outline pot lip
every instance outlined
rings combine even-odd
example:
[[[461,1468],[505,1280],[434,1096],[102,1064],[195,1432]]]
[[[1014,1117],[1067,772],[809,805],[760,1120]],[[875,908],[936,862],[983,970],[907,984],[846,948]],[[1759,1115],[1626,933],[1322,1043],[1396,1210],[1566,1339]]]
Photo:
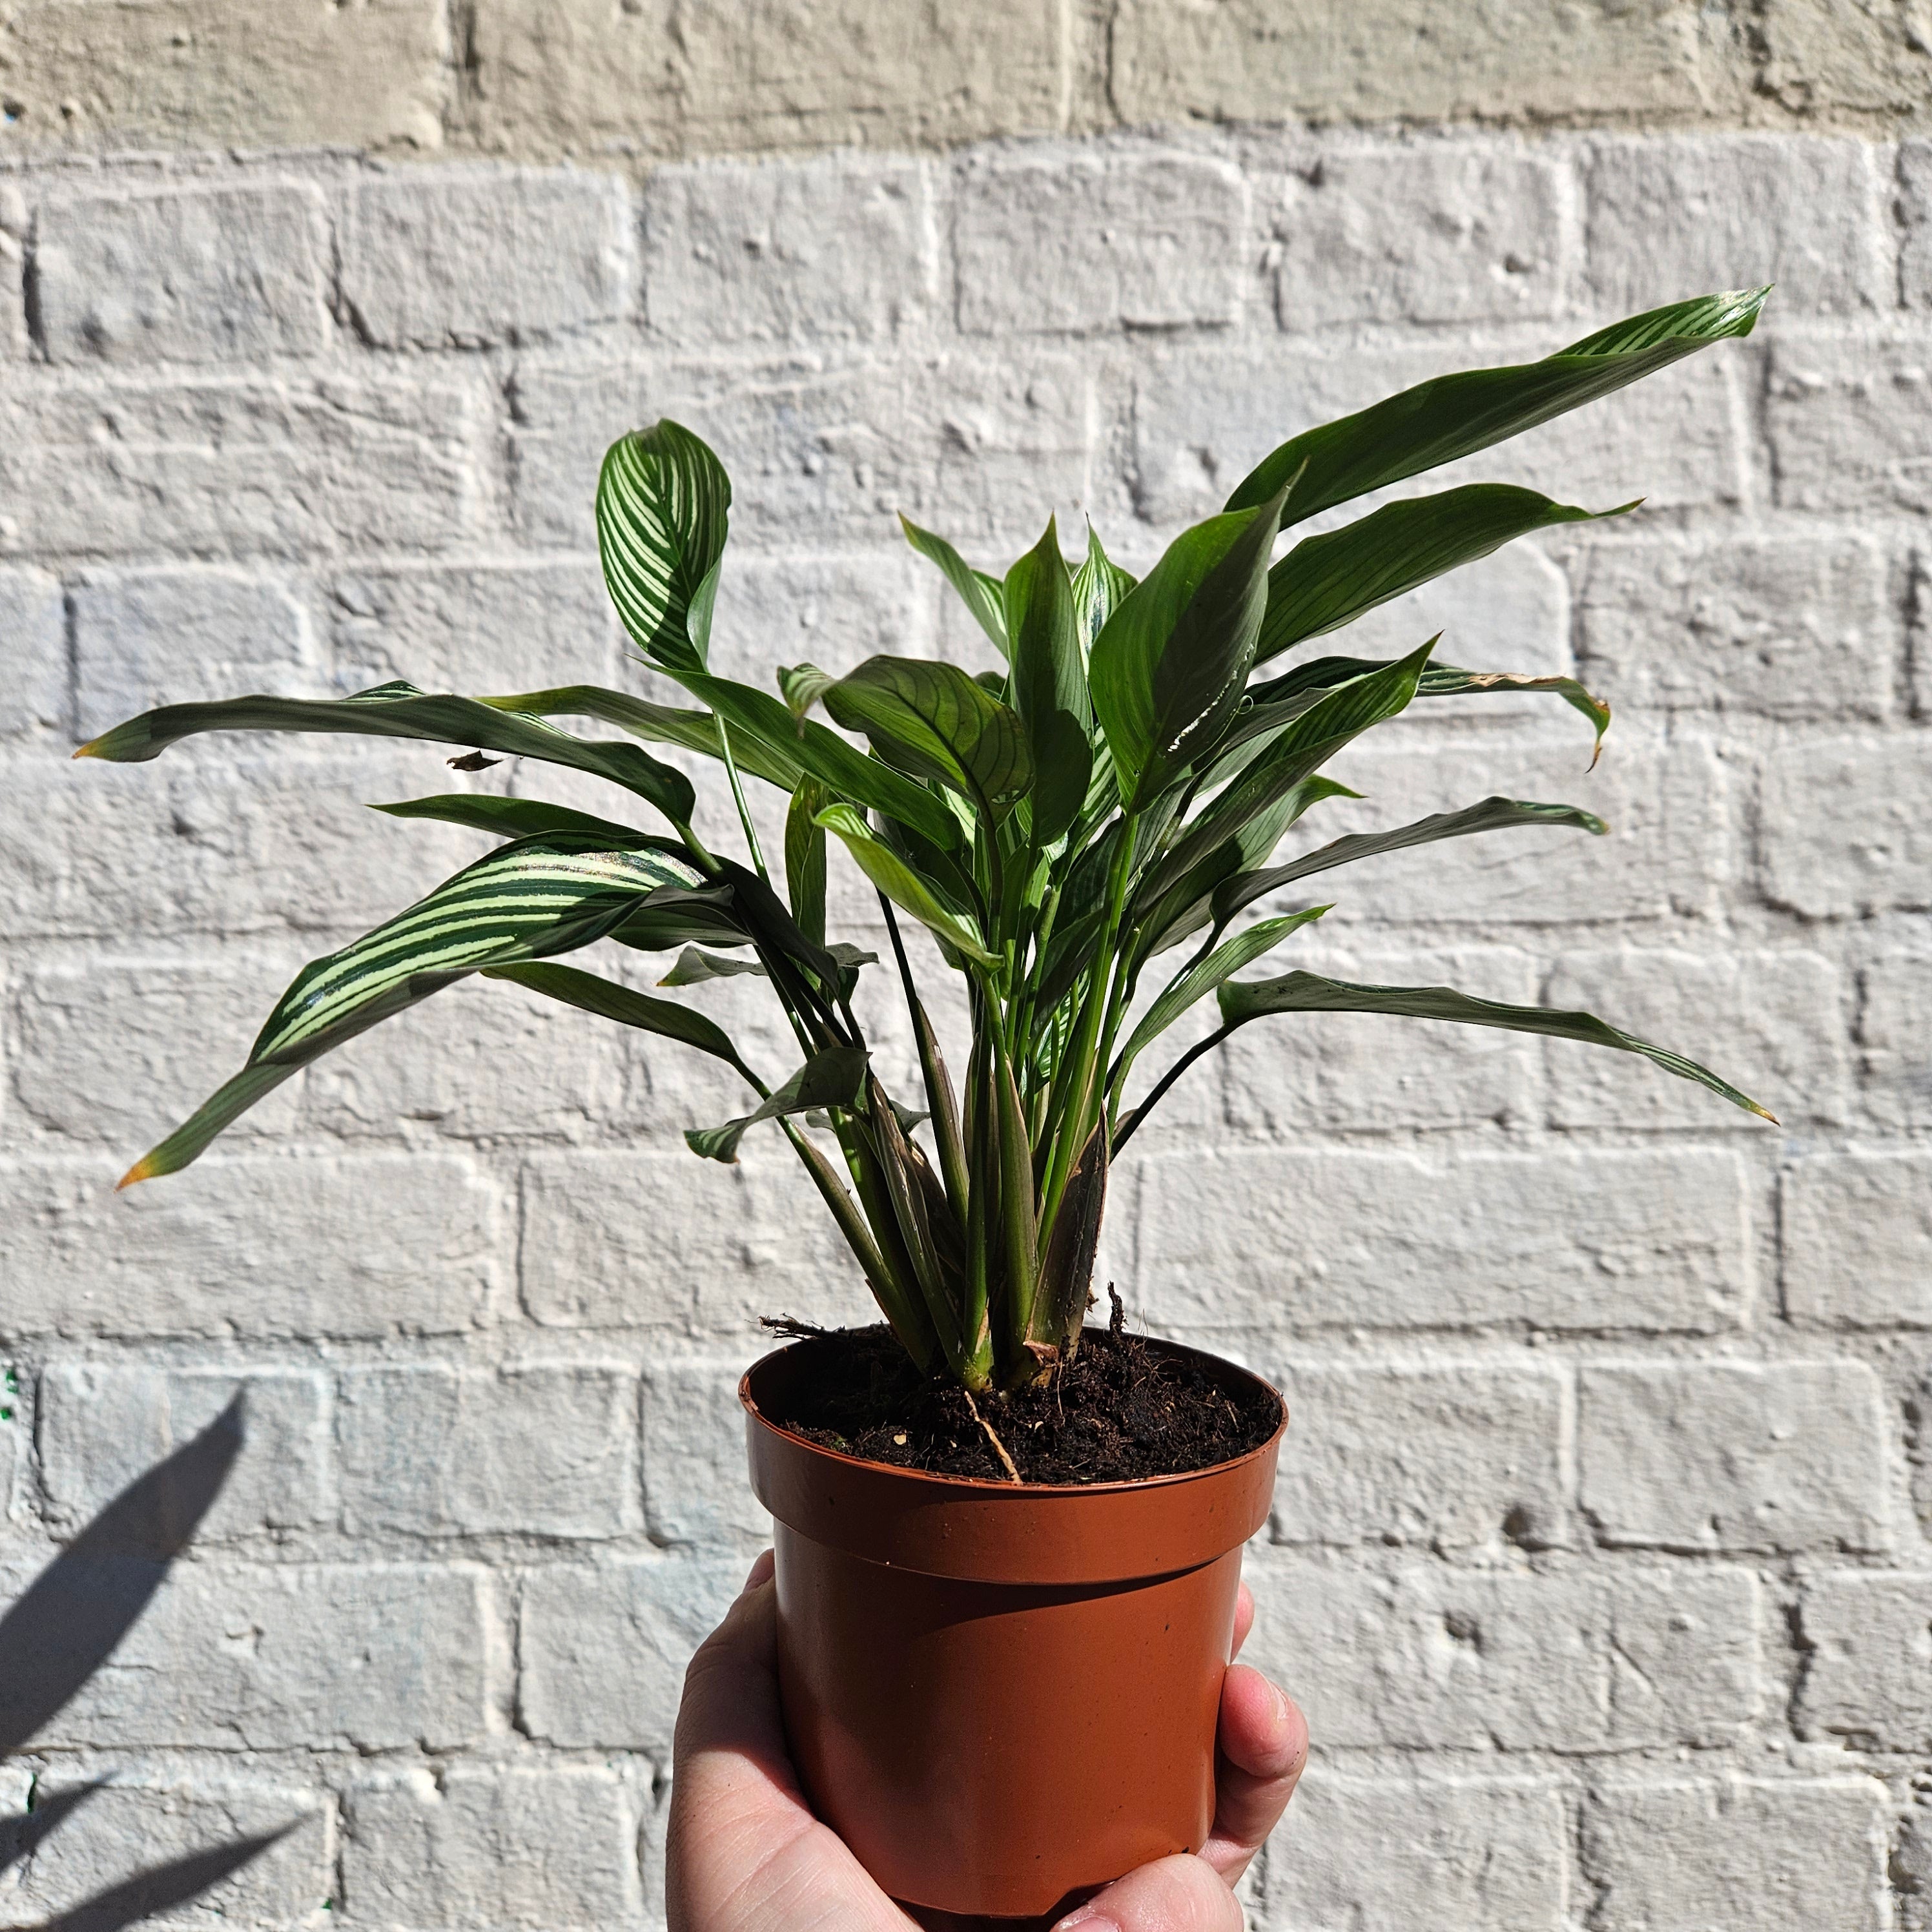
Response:
[[[1012,1483],[988,1478],[949,1475],[880,1462],[812,1442],[769,1418],[759,1407],[752,1386],[753,1378],[769,1366],[804,1346],[810,1337],[790,1341],[758,1358],[742,1375],[737,1389],[740,1403],[751,1419],[795,1451],[938,1491],[957,1492],[1005,1499],[1094,1497],[1139,1494],[1224,1475],[1274,1451],[1289,1424],[1288,1406],[1281,1392],[1259,1373],[1204,1350],[1162,1338],[1148,1337],[1162,1347],[1203,1360],[1246,1378],[1267,1391],[1277,1406],[1277,1420],[1266,1439],[1237,1456],[1201,1468],[1154,1476],[1085,1484]]]

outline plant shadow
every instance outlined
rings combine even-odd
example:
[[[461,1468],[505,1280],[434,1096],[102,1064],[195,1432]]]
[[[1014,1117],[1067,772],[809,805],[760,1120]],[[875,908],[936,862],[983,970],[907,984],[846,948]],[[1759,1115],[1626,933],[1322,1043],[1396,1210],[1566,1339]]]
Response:
[[[207,1427],[129,1485],[89,1523],[0,1616],[0,1763],[19,1751],[84,1688],[140,1618],[224,1486],[244,1442],[244,1401],[238,1394]],[[46,1923],[40,1932],[116,1932],[189,1902],[251,1863],[294,1828],[292,1822],[278,1831],[210,1848],[148,1869],[96,1894]],[[53,1795],[18,1814],[0,1814],[0,1874],[35,1856],[48,1839],[105,1786],[99,1780]]]

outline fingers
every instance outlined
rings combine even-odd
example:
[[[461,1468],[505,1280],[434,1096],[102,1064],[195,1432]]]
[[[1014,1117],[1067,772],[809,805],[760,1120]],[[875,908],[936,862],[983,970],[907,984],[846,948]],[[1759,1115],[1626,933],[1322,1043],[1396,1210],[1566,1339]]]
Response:
[[[1161,1859],[1130,1873],[1058,1923],[1053,1932],[1242,1932],[1244,1914],[1228,1888],[1202,1858],[1184,1855]]]
[[[1238,1588],[1230,1658],[1238,1657],[1252,1627],[1255,1614],[1253,1598],[1247,1585],[1243,1582]]]
[[[1306,1720],[1294,1702],[1260,1673],[1244,1666],[1233,1666],[1226,1674],[1220,1711],[1216,1819],[1212,1834],[1201,1855],[1230,1886],[1236,1881],[1283,1814],[1306,1761],[1309,1742]]]

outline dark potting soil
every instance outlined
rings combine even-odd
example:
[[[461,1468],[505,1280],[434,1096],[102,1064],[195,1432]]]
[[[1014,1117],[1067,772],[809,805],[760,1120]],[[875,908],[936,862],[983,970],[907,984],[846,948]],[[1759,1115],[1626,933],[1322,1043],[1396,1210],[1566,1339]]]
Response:
[[[1088,1327],[1072,1363],[1040,1386],[970,1397],[957,1384],[922,1376],[884,1325],[839,1331],[803,1330],[802,1324],[769,1323],[781,1332],[806,1334],[797,1346],[813,1352],[808,1371],[795,1378],[787,1412],[768,1418],[813,1442],[880,1462],[948,1475],[1010,1481],[980,1418],[997,1434],[1025,1482],[1079,1485],[1184,1473],[1232,1460],[1268,1440],[1280,1413],[1268,1392],[1234,1380],[1225,1387],[1196,1361],[1154,1340],[1124,1331],[1118,1316],[1108,1328]]]

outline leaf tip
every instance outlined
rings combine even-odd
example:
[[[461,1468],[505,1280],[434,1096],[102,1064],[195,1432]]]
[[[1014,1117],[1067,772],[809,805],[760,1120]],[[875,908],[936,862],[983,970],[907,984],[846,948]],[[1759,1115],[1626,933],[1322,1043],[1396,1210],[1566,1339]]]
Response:
[[[119,1192],[142,1182],[156,1177],[160,1172],[152,1153],[144,1156],[129,1168],[116,1184],[116,1192]]]
[[[98,748],[103,741],[99,738],[95,738],[82,744],[70,754],[74,760],[103,756]]]
[[[1748,1101],[1747,1105],[1750,1112],[1773,1125],[1781,1126],[1781,1121],[1766,1108],[1754,1101]]]

